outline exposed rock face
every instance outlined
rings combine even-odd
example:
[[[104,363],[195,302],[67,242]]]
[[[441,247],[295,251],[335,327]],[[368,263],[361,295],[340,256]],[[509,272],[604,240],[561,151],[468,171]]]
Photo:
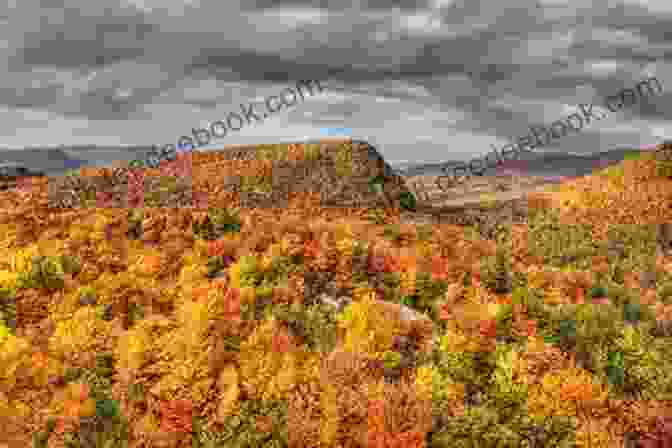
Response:
[[[459,206],[428,207],[420,208],[417,213],[402,213],[401,218],[403,222],[423,222],[429,224],[447,224],[465,226],[475,226],[483,237],[487,239],[494,238],[497,225],[502,225],[525,222],[529,218],[530,209],[526,199],[517,199],[513,200],[496,202],[487,205],[477,204],[471,204]]]
[[[320,194],[321,205],[328,207],[371,207],[397,205],[399,196],[403,191],[408,191],[401,176],[396,175],[377,150],[365,141],[353,141],[349,139],[325,139],[312,142],[307,142],[307,146],[319,149],[319,158],[310,160],[273,160],[272,187],[268,193],[241,191],[245,176],[229,176],[223,183],[226,191],[241,192],[241,202],[244,207],[282,206],[289,193],[311,192]],[[221,160],[251,160],[263,158],[260,152],[276,149],[282,150],[288,148],[291,153],[293,144],[284,145],[248,145],[229,148],[215,156],[210,153],[202,153],[197,155],[194,163],[199,163],[199,159],[209,159],[217,156]],[[384,182],[384,191],[382,195],[370,190],[369,181],[381,175]]]
[[[656,150],[654,154],[654,158],[658,161],[667,162],[672,161],[672,141],[666,140],[659,145]]]
[[[394,171],[391,166],[387,163],[377,149],[369,143],[365,141],[359,140],[354,140],[353,143],[360,145],[364,145],[367,147],[368,153],[370,159],[379,163],[382,163],[384,171],[384,175],[391,178],[396,176]]]
[[[317,193],[323,207],[361,207],[398,206],[400,194],[408,191],[403,178],[395,173],[375,148],[366,142],[347,139],[325,139],[306,143],[271,145],[251,145],[228,147],[220,151],[192,153],[193,182],[187,182],[189,190],[193,184],[195,190],[201,187],[208,191],[215,189],[221,193],[228,193],[245,208],[283,207],[292,193]],[[124,186],[128,181],[127,176],[120,176],[128,169],[116,168],[112,175],[104,178],[107,182],[103,182],[103,176],[64,178],[50,182],[50,198],[52,207],[81,207],[81,197],[94,198],[99,191],[112,192],[117,206],[123,206]],[[270,176],[268,171],[257,176],[232,170],[220,169],[222,163],[226,164],[228,160],[263,160],[271,160]],[[190,205],[176,199],[178,191],[190,203],[190,195],[184,193],[185,186],[178,182],[177,191],[155,199],[149,206],[183,207]],[[378,177],[384,185],[382,193],[371,189],[370,181]],[[302,148],[311,148],[314,157],[307,159],[298,156]],[[148,192],[155,189],[152,181],[145,177],[145,199]],[[212,175],[208,173],[209,166],[213,167]]]

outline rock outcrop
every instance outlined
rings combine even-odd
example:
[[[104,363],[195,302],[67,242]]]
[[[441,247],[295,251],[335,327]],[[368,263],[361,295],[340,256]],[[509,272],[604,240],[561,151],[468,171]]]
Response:
[[[355,207],[398,206],[398,199],[403,192],[409,192],[402,177],[396,174],[378,151],[367,142],[347,139],[324,139],[313,142],[290,144],[266,145],[241,145],[210,153],[194,153],[194,165],[206,164],[212,160],[255,160],[272,159],[272,168],[267,191],[251,191],[243,186],[249,182],[249,176],[233,174],[223,181],[226,191],[240,194],[241,206],[248,207],[283,206],[290,193],[314,193],[319,194],[321,205],[327,207]],[[370,187],[370,182],[377,177],[383,184],[383,193],[378,193]],[[312,157],[301,155],[302,151],[305,155],[312,153]]]
[[[183,207],[196,200],[189,197],[189,188],[196,192],[216,192],[216,196],[228,203],[245,208],[284,208],[290,197],[306,193],[318,195],[321,207],[385,207],[389,208],[398,207],[400,195],[409,193],[403,178],[395,173],[375,148],[366,142],[347,139],[325,139],[312,142],[269,145],[245,145],[225,147],[221,150],[204,152],[194,151],[191,155],[188,179],[177,178],[172,188],[163,195],[152,194],[157,188],[157,178],[161,177],[161,169],[147,169],[144,181],[145,205],[163,207]],[[118,163],[115,169],[96,169],[93,176],[50,179],[50,206],[64,208],[85,206],[81,198],[92,200],[102,191],[112,194],[114,206],[124,206],[128,167],[120,167]],[[383,185],[382,191],[371,186],[374,180]],[[153,202],[146,203],[150,196]]]

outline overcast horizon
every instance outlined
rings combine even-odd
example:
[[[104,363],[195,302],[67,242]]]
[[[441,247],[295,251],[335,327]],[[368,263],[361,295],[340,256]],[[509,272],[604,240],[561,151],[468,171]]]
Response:
[[[247,125],[210,145],[277,142],[327,137],[324,128],[347,128],[352,137],[371,141],[389,162],[426,163],[477,158],[528,133],[529,126],[545,126],[574,112],[580,103],[602,104],[602,99],[653,75],[661,81],[664,91],[563,138],[543,150],[580,154],[655,144],[671,134],[672,37],[664,37],[672,27],[672,1],[527,1],[361,0],[348,5],[341,1],[297,1],[131,0],[124,1],[26,0],[0,7],[0,63],[8,68],[0,88],[0,106],[4,119],[0,122],[1,148],[84,145],[112,147],[174,144],[179,137],[240,110],[240,105],[264,100],[301,80],[318,80],[325,88],[260,122]]]

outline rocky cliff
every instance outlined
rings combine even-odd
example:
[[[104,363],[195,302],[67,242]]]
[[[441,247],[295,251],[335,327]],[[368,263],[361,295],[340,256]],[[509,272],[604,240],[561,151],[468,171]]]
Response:
[[[317,141],[292,144],[230,146],[214,151],[191,153],[191,160],[185,174],[177,175],[171,191],[158,196],[152,193],[162,172],[167,172],[170,164],[160,169],[145,169],[145,205],[152,206],[176,207],[189,206],[193,201],[192,191],[212,193],[232,205],[248,208],[287,207],[289,198],[308,194],[319,197],[320,207],[399,207],[399,197],[408,190],[402,177],[395,174],[376,148],[364,141],[353,141],[349,139],[322,139]],[[80,196],[94,197],[97,191],[114,191],[115,202],[123,201],[123,186],[127,181],[125,173],[129,169],[118,167],[110,177],[111,169],[95,169],[84,178],[61,178],[50,183],[51,206],[63,206],[63,202],[56,198],[69,197],[67,207],[78,206]],[[374,179],[383,186],[382,191],[371,186]],[[89,195],[79,195],[74,191],[88,191]],[[147,198],[153,198],[148,204]]]

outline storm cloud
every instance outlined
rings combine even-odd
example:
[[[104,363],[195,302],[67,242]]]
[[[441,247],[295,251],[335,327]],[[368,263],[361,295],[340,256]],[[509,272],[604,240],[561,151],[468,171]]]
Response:
[[[260,124],[242,129],[219,144],[290,140],[323,136],[323,128],[351,128],[354,137],[371,140],[389,161],[414,159],[419,162],[472,159],[508,142],[528,129],[566,115],[579,104],[597,102],[603,97],[651,76],[670,83],[672,8],[667,2],[609,1],[537,1],[427,0],[297,1],[133,0],[97,2],[78,0],[17,0],[0,7],[0,63],[8,68],[0,87],[2,145],[17,148],[38,145],[146,145],[171,143],[191,129],[204,126],[244,104],[262,100],[300,79],[319,79],[326,91]],[[583,153],[654,143],[671,133],[672,103],[667,93],[614,114],[590,129],[561,139],[543,150]]]

